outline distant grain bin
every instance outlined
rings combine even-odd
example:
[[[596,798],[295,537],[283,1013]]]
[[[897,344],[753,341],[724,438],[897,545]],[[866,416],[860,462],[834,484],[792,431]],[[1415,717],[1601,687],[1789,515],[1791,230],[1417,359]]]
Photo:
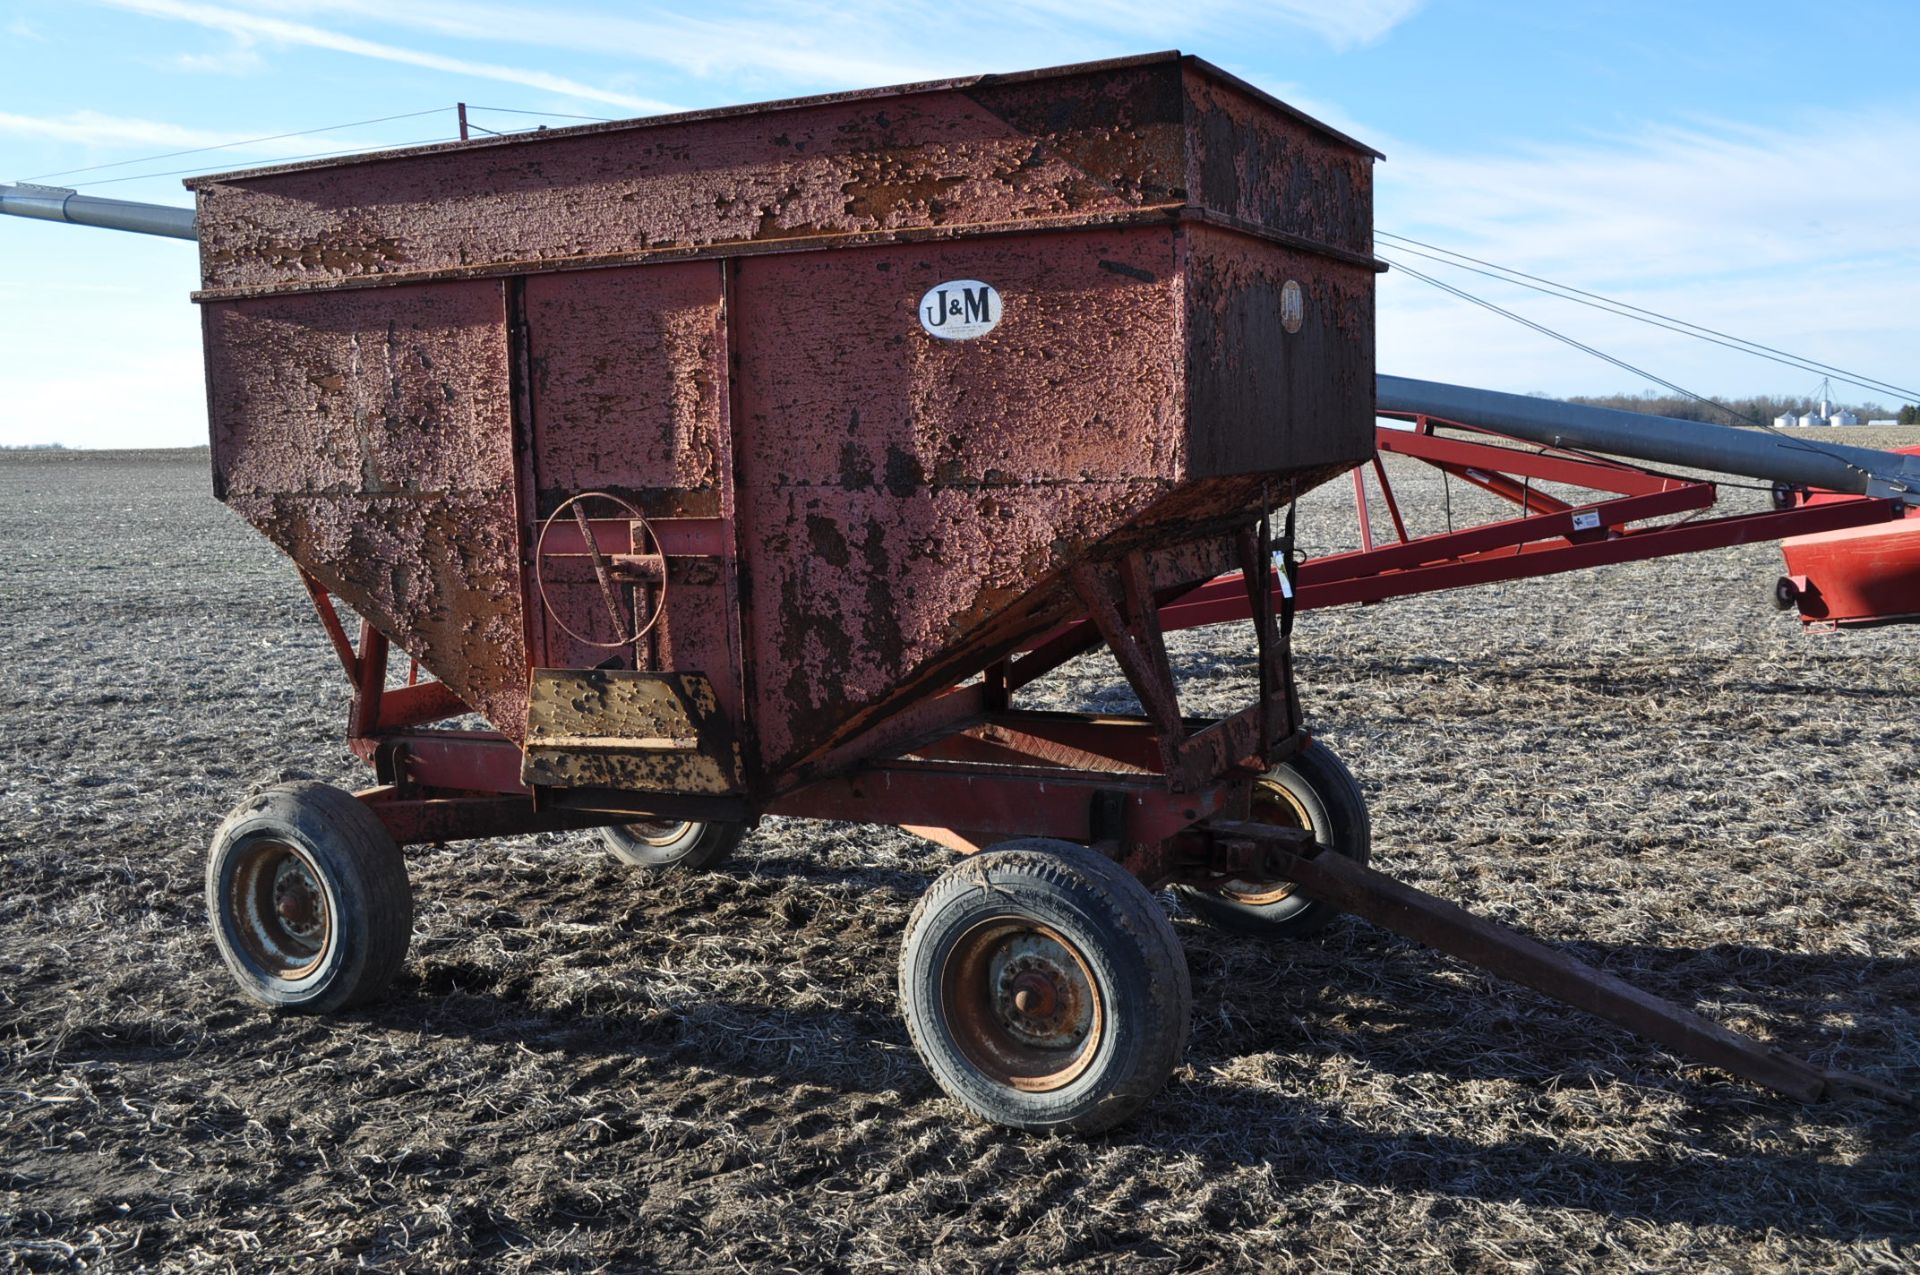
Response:
[[[1798,424],[1802,427],[1824,427],[1829,423],[1827,418],[1810,410],[1798,418]]]
[[[1788,428],[1797,427],[1799,423],[1799,418],[1791,412],[1785,412],[1773,418],[1773,425],[1777,428]]]
[[[1861,418],[1855,413],[1850,410],[1842,408],[1834,412],[1829,419],[1831,426],[1856,426],[1861,424]]]

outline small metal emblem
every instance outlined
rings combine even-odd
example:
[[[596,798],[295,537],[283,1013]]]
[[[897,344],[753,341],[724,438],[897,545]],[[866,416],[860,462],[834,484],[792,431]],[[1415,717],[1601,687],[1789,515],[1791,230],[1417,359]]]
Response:
[[[1302,326],[1304,314],[1304,306],[1301,288],[1297,281],[1289,279],[1284,284],[1281,293],[1281,321],[1284,331],[1289,334],[1297,333]]]

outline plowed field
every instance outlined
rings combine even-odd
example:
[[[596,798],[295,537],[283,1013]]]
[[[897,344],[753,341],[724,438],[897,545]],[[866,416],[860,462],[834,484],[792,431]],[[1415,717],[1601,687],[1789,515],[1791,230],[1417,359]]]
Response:
[[[1140,1120],[1092,1140],[1033,1138],[970,1124],[919,1066],[893,1002],[900,925],[946,854],[897,831],[769,820],[724,871],[676,878],[618,868],[583,834],[410,851],[418,922],[407,967],[383,1004],[333,1020],[274,1018],[237,999],[203,921],[201,862],[213,827],[250,784],[290,775],[362,782],[342,743],[346,689],[289,564],[209,498],[204,452],[0,457],[0,1168],[0,1265],[39,1269],[895,1270],[1891,1270],[1920,1264],[1920,1116],[1869,1100],[1804,1107],[1763,1093],[1352,919],[1312,941],[1269,948],[1179,918],[1198,998],[1187,1062]],[[1313,726],[1359,774],[1373,809],[1376,865],[1817,1060],[1920,1086],[1920,629],[1811,634],[1768,603],[1778,550],[1761,546],[1301,617],[1298,666]],[[1241,629],[1210,629],[1175,642],[1191,709],[1235,706],[1250,654]],[[1109,661],[1064,669],[1033,702],[1124,709],[1131,697]],[[1352,538],[1344,479],[1307,501],[1301,537],[1317,551]],[[1480,507],[1408,472],[1402,499],[1427,527]]]

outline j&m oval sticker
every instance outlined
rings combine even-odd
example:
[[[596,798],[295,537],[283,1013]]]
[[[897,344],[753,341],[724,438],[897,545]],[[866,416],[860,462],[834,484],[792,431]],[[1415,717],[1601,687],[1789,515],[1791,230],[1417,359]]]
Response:
[[[992,285],[976,280],[956,280],[941,283],[928,290],[919,303],[919,320],[924,330],[934,337],[947,340],[968,340],[984,335],[996,327],[1002,316],[1001,296]]]

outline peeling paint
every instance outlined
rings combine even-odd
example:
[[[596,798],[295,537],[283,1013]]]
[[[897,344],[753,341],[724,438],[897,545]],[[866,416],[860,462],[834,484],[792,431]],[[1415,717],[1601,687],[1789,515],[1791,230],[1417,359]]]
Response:
[[[616,665],[608,676],[685,675],[710,681],[717,715],[734,726],[747,778],[766,790],[1077,612],[1067,573],[1077,564],[1148,548],[1159,588],[1218,567],[1227,533],[1372,451],[1370,154],[1194,61],[1170,57],[529,136],[198,181],[216,484],[224,499],[505,733],[524,736],[530,669]],[[606,491],[645,515],[671,561],[665,620],[635,649],[609,651],[563,639],[530,588],[528,555],[546,519],[583,491]],[[1002,298],[998,324],[969,341],[938,341],[919,326],[917,301],[942,280],[982,280]],[[543,561],[547,606],[584,636],[612,625],[599,568],[576,534],[574,554]],[[608,553],[654,553],[613,508],[595,513]],[[1302,288],[1301,330],[1282,330],[1278,297],[1289,279]],[[605,782],[638,783],[641,771],[603,770]]]

